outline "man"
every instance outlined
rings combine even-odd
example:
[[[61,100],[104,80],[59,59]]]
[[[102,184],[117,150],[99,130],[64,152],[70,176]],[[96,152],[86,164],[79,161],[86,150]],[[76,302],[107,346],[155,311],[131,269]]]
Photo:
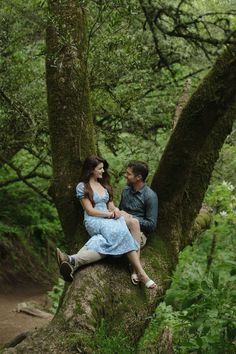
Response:
[[[155,230],[157,222],[158,206],[158,199],[156,193],[150,188],[146,185],[145,181],[149,173],[148,166],[145,162],[139,161],[132,161],[128,164],[125,176],[127,181],[127,185],[123,190],[119,207],[122,211],[122,215],[124,216],[129,228],[129,218],[132,217],[138,220],[141,231],[141,249],[145,244],[147,239],[145,235],[149,234]]]
[[[132,234],[142,247],[143,248],[146,242],[146,237],[143,233],[149,234],[151,232],[155,229],[157,221],[158,201],[156,193],[149,188],[146,184],[145,181],[149,171],[146,163],[141,161],[133,161],[128,164],[126,174],[127,184],[122,193],[120,205],[121,212],[117,207],[114,211],[115,217],[120,217],[120,213],[124,217],[129,228]],[[56,255],[61,274],[65,281],[73,281],[73,274],[77,268],[83,265],[92,263],[102,259],[106,256],[88,249],[84,245],[77,254],[70,256],[62,252],[57,247]],[[131,280],[135,286],[138,282],[136,274],[131,272]]]

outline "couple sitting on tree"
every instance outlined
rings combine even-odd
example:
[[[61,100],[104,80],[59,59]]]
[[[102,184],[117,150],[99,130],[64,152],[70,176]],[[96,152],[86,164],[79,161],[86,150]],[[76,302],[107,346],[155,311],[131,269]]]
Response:
[[[157,286],[153,280],[151,280],[145,272],[140,262],[140,246],[143,247],[146,242],[146,238],[143,232],[147,234],[153,231],[156,227],[158,202],[157,195],[145,184],[145,180],[148,174],[148,167],[146,163],[139,161],[129,162],[126,173],[127,185],[123,190],[120,204],[120,208],[115,207],[113,200],[113,196],[112,189],[109,183],[108,165],[107,161],[97,156],[93,155],[86,159],[83,165],[81,174],[80,181],[76,188],[76,195],[79,199],[84,210],[84,221],[85,227],[90,236],[88,241],[75,255],[68,255],[56,249],[57,260],[60,268],[60,272],[65,281],[72,281],[75,270],[83,265],[95,262],[102,259],[108,255],[116,256],[126,254],[130,263],[131,271],[131,281],[135,286],[140,282],[144,283],[147,288],[152,289]]]

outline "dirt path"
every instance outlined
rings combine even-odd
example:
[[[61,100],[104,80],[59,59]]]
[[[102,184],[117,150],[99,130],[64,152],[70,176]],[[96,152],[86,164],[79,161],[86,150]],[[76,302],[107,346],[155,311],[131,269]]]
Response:
[[[35,329],[39,328],[49,323],[50,319],[37,317],[21,312],[16,311],[18,304],[23,302],[26,303],[33,303],[35,307],[48,312],[47,291],[48,289],[37,288],[35,285],[30,285],[28,286],[20,287],[10,290],[6,290],[0,289],[0,346],[7,343],[18,335],[24,332],[31,331]]]

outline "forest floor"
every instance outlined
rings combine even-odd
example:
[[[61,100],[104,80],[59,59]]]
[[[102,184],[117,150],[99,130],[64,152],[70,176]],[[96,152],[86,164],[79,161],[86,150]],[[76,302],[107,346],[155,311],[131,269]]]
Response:
[[[16,336],[28,331],[32,331],[48,324],[53,316],[49,314],[46,318],[46,312],[48,312],[49,305],[47,297],[47,291],[50,289],[33,284],[28,284],[15,287],[8,287],[4,289],[1,285],[0,294],[0,347],[14,339]],[[19,308],[23,308],[25,306],[32,309],[37,309],[43,311],[41,315],[45,315],[45,318],[31,315],[22,311],[18,312]]]

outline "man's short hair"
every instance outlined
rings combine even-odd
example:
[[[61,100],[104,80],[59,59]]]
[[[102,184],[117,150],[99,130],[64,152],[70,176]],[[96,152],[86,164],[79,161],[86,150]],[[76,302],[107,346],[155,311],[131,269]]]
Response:
[[[145,162],[141,161],[134,160],[129,162],[128,167],[132,169],[132,173],[133,172],[135,176],[140,175],[142,176],[143,181],[145,181],[148,175],[149,171],[148,165]]]

